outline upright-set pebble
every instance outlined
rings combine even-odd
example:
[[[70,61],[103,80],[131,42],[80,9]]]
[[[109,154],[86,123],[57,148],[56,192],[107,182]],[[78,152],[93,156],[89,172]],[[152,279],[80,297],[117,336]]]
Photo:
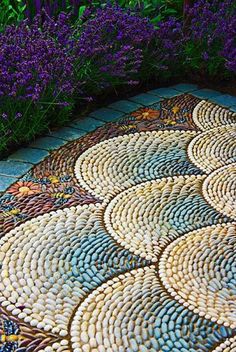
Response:
[[[217,127],[224,125],[228,125],[234,123],[236,123],[236,113],[231,111],[228,109],[207,101],[203,100],[204,101],[199,102],[193,110],[193,114],[192,115],[193,121],[198,128],[202,131],[204,131]]]
[[[201,196],[202,184],[206,176],[187,175],[164,178],[153,181],[149,181],[133,187],[128,190],[122,192],[111,200],[104,213],[104,222],[107,230],[112,237],[123,246],[138,255],[154,262],[158,261],[158,256],[163,249],[167,244],[189,231],[209,225],[227,221],[227,217],[220,214],[213,209]]]
[[[232,337],[234,338],[229,338],[227,339],[213,350],[213,352],[235,352],[236,350],[236,337]]]
[[[26,174],[24,182],[36,192],[25,196],[26,187],[20,190],[15,187],[6,195],[10,201],[23,200],[17,207],[6,207],[6,199],[0,198],[5,207],[1,214],[5,231],[0,241],[0,301],[2,313],[21,325],[22,340],[19,344],[19,351],[46,352],[236,352],[236,222],[236,119],[236,114],[215,104],[184,94],[135,112],[117,123],[112,123],[60,148],[36,167],[34,177]],[[25,210],[36,204],[32,217]],[[50,204],[39,214],[47,196]],[[132,126],[125,129],[131,120]]]
[[[221,168],[217,169],[213,172],[204,180],[202,188],[203,195],[208,202],[213,207],[218,211],[223,214],[235,220],[236,220],[236,163],[232,163],[232,164],[224,166]]]
[[[149,351],[153,352],[160,351],[205,351],[205,345],[209,344],[209,349],[222,341],[225,332],[228,337],[233,331],[227,327],[223,333],[218,325],[192,312],[180,304],[166,292],[159,280],[157,271],[153,265],[132,271],[107,282],[95,290],[84,300],[75,312],[70,330],[73,352],[90,351],[110,351],[115,352],[126,351],[130,352]],[[89,309],[91,305],[93,309]]]
[[[81,155],[78,159],[75,166],[75,171],[79,184],[92,194],[99,198],[109,200],[122,191],[132,186],[148,180],[153,180],[158,178],[177,175],[194,174],[200,174],[200,170],[188,161],[186,150],[188,144],[193,137],[197,135],[195,131],[176,131],[168,130],[164,131],[143,132],[125,135],[102,142],[90,148]]]
[[[169,293],[178,301],[201,316],[223,325],[227,327],[236,328],[236,223],[228,223],[209,226],[189,233],[171,243],[164,251],[161,257],[159,265],[159,273],[161,280]]]
[[[189,158],[193,164],[200,169],[205,173],[208,174],[216,169],[229,164],[236,162],[236,124],[233,124],[220,127],[216,127],[207,131],[197,135],[189,144],[187,150]]]

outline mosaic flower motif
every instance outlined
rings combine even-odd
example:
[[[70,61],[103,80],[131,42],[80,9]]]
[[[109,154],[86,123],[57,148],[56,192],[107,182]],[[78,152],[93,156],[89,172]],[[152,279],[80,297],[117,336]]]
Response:
[[[48,177],[49,180],[52,184],[56,184],[60,182],[59,178],[55,176],[52,175]]]
[[[221,351],[222,341],[230,341],[236,332],[235,297],[235,257],[236,239],[235,206],[236,200],[233,182],[236,170],[236,164],[232,162],[232,148],[216,148],[223,128],[230,137],[234,130],[231,120],[232,116],[228,114],[223,119],[227,127],[208,128],[207,132],[176,130],[152,131],[123,135],[102,141],[88,148],[74,160],[74,173],[78,185],[98,199],[98,203],[69,206],[37,216],[8,232],[0,241],[0,255],[2,266],[0,273],[0,300],[6,309],[32,327],[58,336],[57,342],[42,350],[54,352],[115,351],[155,351],[176,352]],[[47,191],[53,201],[62,204],[76,193],[76,189],[67,183],[67,177],[64,183],[49,183]],[[203,140],[212,140],[213,148],[206,148],[197,142],[199,138]],[[196,159],[201,149],[201,165],[196,164]],[[209,172],[201,166],[207,158]],[[14,302],[8,302],[14,286]],[[195,114],[196,125],[200,124],[201,116]],[[189,157],[190,149],[195,159]],[[23,276],[27,272],[27,281]],[[219,112],[215,111],[215,119]]]
[[[131,113],[131,116],[135,117],[137,121],[138,120],[150,120],[157,119],[160,115],[160,111],[149,108],[142,108],[136,111]]]
[[[1,208],[0,217],[0,219],[11,217],[17,218],[21,218],[22,216],[21,212],[20,214],[20,209],[16,208],[12,208],[11,206]]]
[[[9,188],[8,193],[10,193],[16,196],[17,197],[24,197],[37,194],[41,192],[41,189],[39,185],[35,183],[28,181],[20,181],[18,182]]]
[[[172,112],[175,114],[179,112],[180,110],[181,109],[177,106],[175,106],[172,108]]]

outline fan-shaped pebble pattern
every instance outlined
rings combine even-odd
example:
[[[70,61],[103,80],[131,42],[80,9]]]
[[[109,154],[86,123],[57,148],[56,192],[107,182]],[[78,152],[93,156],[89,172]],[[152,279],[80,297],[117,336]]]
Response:
[[[63,339],[60,341],[58,341],[52,344],[51,346],[49,345],[46,347],[37,351],[41,352],[71,352],[69,344],[69,341],[67,339]],[[23,346],[22,350],[19,348],[18,347],[17,352],[23,352],[29,350],[31,350],[27,348],[26,350]]]
[[[71,337],[73,352],[154,352],[159,351],[168,352],[207,352],[216,344],[229,336],[232,332],[230,328],[222,327],[195,314],[170,297],[161,286],[158,278],[158,274],[153,266],[150,266],[120,275],[104,284],[92,292],[78,308],[72,321],[71,328]]]
[[[188,151],[189,159],[198,167],[204,172],[209,173],[214,170],[228,164],[232,163],[236,161],[236,125],[233,124],[228,126],[217,127],[196,136],[190,143],[188,147]]]
[[[234,337],[232,338],[226,339],[225,341],[214,349],[213,352],[236,352],[236,337]]]
[[[105,231],[102,225],[103,213],[103,207],[99,204],[73,207],[43,215],[26,222],[13,230],[0,241],[0,258],[2,265],[0,276],[0,301],[3,307],[34,327],[57,333],[62,337],[67,335],[67,325],[73,310],[88,292],[100,285],[110,277],[139,266],[147,265],[146,261],[134,256],[129,252],[119,247]],[[22,311],[19,306],[25,306]]]
[[[174,175],[197,174],[202,172],[189,162],[187,156],[186,151],[187,145],[197,132],[181,131],[154,131],[152,132],[144,132],[120,136],[100,143],[84,152],[77,160],[75,168],[75,173],[79,182],[84,188],[97,197],[103,199],[109,199],[123,190],[145,181]]]
[[[172,240],[185,233],[201,227],[227,221],[227,216],[223,217],[210,206],[206,202],[201,196],[202,182],[206,176],[176,176],[148,182],[133,187],[121,193],[112,200],[107,207],[104,214],[104,220],[106,228],[113,238],[123,246],[138,255],[154,262],[157,261],[158,255],[163,248]]]
[[[192,117],[195,124],[198,128],[202,131],[208,130],[212,128],[224,125],[228,125],[234,123],[236,123],[236,113],[232,112],[225,108],[215,104],[203,100],[197,104],[193,111]]]
[[[205,198],[215,209],[221,213],[230,217],[231,218],[236,220],[236,163],[231,164],[218,169],[211,173],[205,180],[203,184],[203,194]]]
[[[162,255],[159,266],[159,274],[164,285],[171,295],[182,304],[200,315],[217,323],[236,328],[236,223],[229,224],[224,224],[214,225],[194,231],[175,241],[167,247]]]

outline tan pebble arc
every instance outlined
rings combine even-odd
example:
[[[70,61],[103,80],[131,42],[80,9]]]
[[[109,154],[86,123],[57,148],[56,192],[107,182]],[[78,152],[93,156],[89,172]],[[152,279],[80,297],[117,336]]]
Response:
[[[232,338],[226,339],[223,343],[216,347],[212,352],[236,352],[236,337],[234,337]]]
[[[196,134],[196,132],[190,131],[154,131],[152,132],[143,132],[121,136],[104,141],[90,148],[81,155],[78,159],[75,166],[75,174],[81,186],[92,194],[101,199],[109,199],[123,190],[141,182],[157,178],[155,168],[157,164],[155,158],[162,154],[166,154],[168,150],[185,150],[188,143]],[[163,166],[166,161],[163,155]]]
[[[137,325],[136,329],[140,326],[144,334],[147,327],[145,329],[145,319],[138,318],[138,312],[147,309],[150,304],[157,299],[155,295],[162,292],[156,273],[155,267],[151,266],[140,269],[134,270],[109,281],[93,291],[77,309],[73,318],[71,326],[71,339],[73,352],[94,351],[111,351],[115,352],[122,351],[133,351],[131,344],[132,338],[128,336],[133,334],[132,325],[133,321],[133,326]],[[143,292],[143,300],[138,299]],[[134,321],[135,315],[138,320]],[[134,312],[136,307],[137,313]]]
[[[231,123],[236,123],[236,113],[232,112],[225,108],[203,100],[194,108],[192,117],[195,124],[201,131],[205,131],[219,126],[233,124]]]
[[[201,193],[202,182],[206,176],[180,176],[165,178],[155,181],[150,181],[133,187],[123,192],[111,200],[104,213],[104,223],[109,234],[118,242],[123,246],[136,254],[141,256],[148,260],[157,261],[157,257],[161,250],[172,240],[176,238],[180,235],[178,229],[170,224],[175,221],[175,217],[179,207],[178,198],[184,195],[186,202],[188,198],[193,207],[193,196]],[[185,226],[186,232],[193,229],[189,224],[192,213],[187,213],[185,216],[186,225]],[[176,213],[170,212],[172,206],[175,204]],[[179,218],[182,218],[182,211],[186,211],[186,209],[179,210]],[[201,211],[198,216],[202,216]]]
[[[213,172],[204,180],[202,188],[203,196],[209,203],[212,206],[218,211],[223,214],[231,218],[236,220],[236,163],[231,164],[218,169]]]
[[[74,247],[80,237],[91,232],[96,232],[96,225],[101,216],[102,206],[98,204],[96,205],[90,205],[78,206],[49,213],[30,220],[11,231],[3,238],[0,241],[0,259],[2,263],[2,269],[0,275],[0,301],[3,306],[32,326],[58,334],[62,337],[68,335],[67,327],[72,311],[84,295],[81,284],[77,281],[71,281],[71,272],[70,261],[73,255],[73,247],[71,244],[73,241]],[[25,305],[23,312],[16,307],[20,305]]]
[[[63,340],[56,342],[51,345],[39,350],[38,352],[71,352],[71,349],[69,348],[69,344],[68,340],[63,339]]]
[[[229,223],[227,224],[214,225],[191,232],[183,237],[174,241],[164,250],[159,263],[159,273],[161,280],[168,291],[175,299],[194,312],[215,322],[236,329],[236,288],[234,283],[236,279],[236,223]]]
[[[232,124],[227,126],[217,127],[210,130],[202,133],[193,138],[189,144],[187,150],[189,158],[193,164],[200,168],[203,172],[210,173],[216,169],[231,163],[235,162],[236,158],[236,124]]]

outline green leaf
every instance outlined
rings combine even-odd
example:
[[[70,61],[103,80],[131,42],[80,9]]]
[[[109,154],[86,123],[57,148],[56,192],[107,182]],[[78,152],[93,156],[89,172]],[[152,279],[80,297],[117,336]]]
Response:
[[[153,24],[157,24],[158,23],[162,20],[162,16],[160,13],[159,15],[151,19],[151,21]]]
[[[82,6],[80,6],[79,9],[79,18],[82,17],[87,7],[84,5]]]

